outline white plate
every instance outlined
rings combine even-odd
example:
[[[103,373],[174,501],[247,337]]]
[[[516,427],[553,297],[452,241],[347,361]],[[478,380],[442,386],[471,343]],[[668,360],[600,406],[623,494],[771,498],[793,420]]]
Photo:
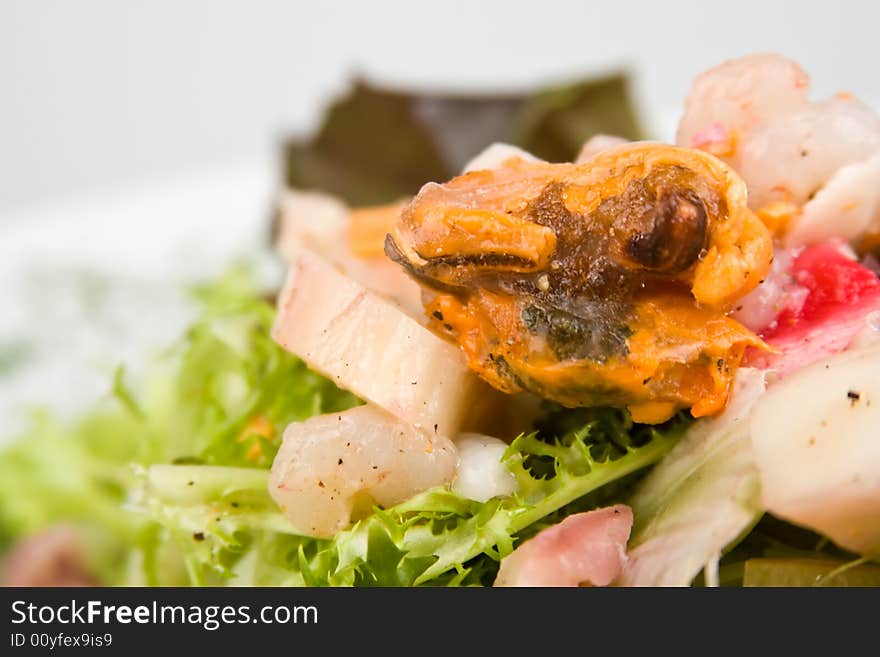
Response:
[[[113,371],[119,363],[136,370],[157,350],[173,342],[194,314],[186,293],[188,285],[214,277],[232,262],[244,258],[267,264],[269,220],[278,185],[275,162],[254,162],[222,170],[211,171],[172,180],[159,181],[10,213],[0,219],[3,228],[0,248],[0,392],[0,441],[24,429],[29,407],[48,407],[68,418],[109,392]],[[277,279],[284,272],[271,266],[266,275]]]

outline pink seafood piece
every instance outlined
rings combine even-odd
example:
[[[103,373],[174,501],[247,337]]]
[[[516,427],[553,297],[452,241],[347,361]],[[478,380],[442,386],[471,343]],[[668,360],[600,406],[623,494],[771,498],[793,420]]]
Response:
[[[626,544],[629,538],[633,521],[632,511],[627,505],[616,505],[588,512],[571,515],[560,523],[544,530],[521,545],[503,560],[494,585],[512,587],[573,587],[581,585],[607,586],[618,577],[626,560]]]
[[[803,289],[807,290],[806,298],[796,303],[782,304],[784,309],[770,324],[758,331],[761,337],[776,349],[777,353],[750,349],[746,354],[743,365],[775,370],[779,375],[785,375],[829,355],[845,350],[864,329],[873,313],[880,310],[880,281],[876,274],[856,261],[840,241],[830,241],[807,249],[794,259],[789,272],[800,295]]]
[[[15,544],[5,559],[0,585],[10,587],[82,587],[97,586],[99,582],[90,574],[86,561],[84,548],[74,527],[67,525],[56,525],[26,538]]]

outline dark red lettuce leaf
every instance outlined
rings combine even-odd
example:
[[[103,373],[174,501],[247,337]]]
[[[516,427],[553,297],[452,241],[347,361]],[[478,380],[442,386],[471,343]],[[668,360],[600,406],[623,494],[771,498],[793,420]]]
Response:
[[[386,89],[358,80],[347,95],[332,103],[317,134],[309,140],[290,139],[284,146],[285,181],[292,188],[323,190],[338,195],[353,205],[381,204],[415,193],[427,181],[445,181],[457,174],[468,160],[493,141],[505,141],[522,147],[549,161],[570,161],[586,139],[600,131],[638,140],[642,135],[625,74],[535,90],[531,93],[484,95],[444,94]]]

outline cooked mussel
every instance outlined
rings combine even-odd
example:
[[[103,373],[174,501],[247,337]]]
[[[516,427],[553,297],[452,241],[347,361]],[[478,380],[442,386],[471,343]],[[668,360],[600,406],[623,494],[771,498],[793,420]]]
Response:
[[[725,405],[735,369],[747,346],[762,346],[761,340],[726,315],[736,300],[755,287],[768,270],[772,256],[771,234],[747,207],[745,185],[731,169],[707,153],[652,143],[635,143],[614,148],[580,164],[553,164],[513,159],[498,169],[471,172],[444,184],[428,183],[402,211],[400,220],[386,238],[386,253],[423,285],[426,308],[433,329],[460,343],[473,369],[494,386],[508,392],[526,390],[569,406],[610,404],[629,407],[637,419],[660,422],[684,406],[698,416],[714,413]]]

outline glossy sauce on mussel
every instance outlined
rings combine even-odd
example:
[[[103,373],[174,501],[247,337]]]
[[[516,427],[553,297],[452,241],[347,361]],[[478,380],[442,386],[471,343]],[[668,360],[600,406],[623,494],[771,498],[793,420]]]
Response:
[[[442,185],[429,184],[403,209],[400,220],[386,239],[386,254],[423,285],[423,297],[432,328],[461,344],[472,369],[497,388],[511,393],[525,390],[568,406],[603,405],[628,406],[637,420],[659,423],[681,408],[690,408],[695,416],[713,414],[725,406],[733,377],[746,346],[763,346],[758,338],[726,315],[736,300],[757,285],[768,269],[772,255],[771,238],[764,225],[748,210],[744,185],[734,172],[710,154],[658,144],[640,143],[613,148],[581,164],[552,164],[512,159],[499,169],[471,172]]]

